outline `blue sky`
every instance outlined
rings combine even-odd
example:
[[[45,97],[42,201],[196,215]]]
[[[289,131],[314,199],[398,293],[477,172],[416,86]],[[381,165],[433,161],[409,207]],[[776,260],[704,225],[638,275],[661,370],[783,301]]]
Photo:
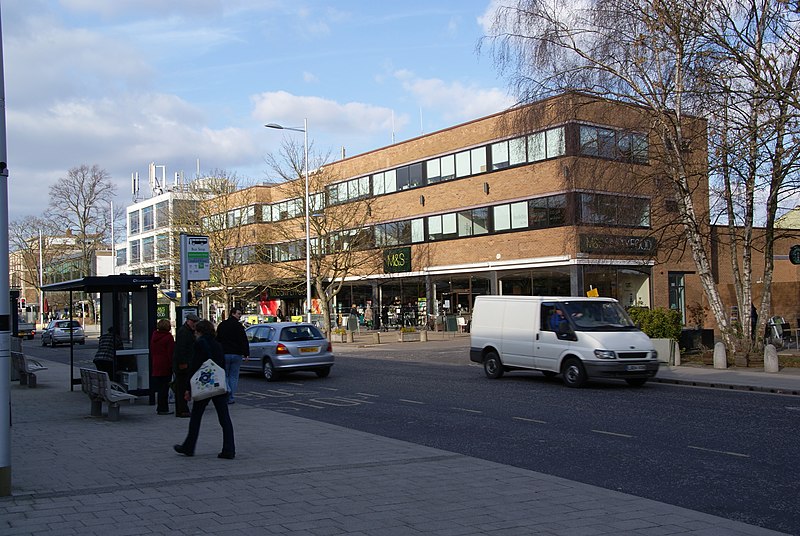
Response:
[[[488,54],[475,51],[484,30],[482,22],[498,0],[412,0],[403,2],[294,0],[3,0],[1,10],[5,75],[10,219],[46,214],[47,188],[74,166],[97,164],[110,172],[117,187],[119,205],[131,203],[130,173],[139,171],[142,193],[146,195],[148,163],[166,166],[167,178],[182,170],[188,179],[194,176],[199,158],[201,173],[223,168],[246,181],[259,182],[270,178],[263,157],[277,150],[287,133],[262,127],[267,122],[299,127],[307,117],[309,138],[318,150],[339,155],[343,146],[349,156],[392,144],[392,132],[397,142],[499,111],[514,103]]]

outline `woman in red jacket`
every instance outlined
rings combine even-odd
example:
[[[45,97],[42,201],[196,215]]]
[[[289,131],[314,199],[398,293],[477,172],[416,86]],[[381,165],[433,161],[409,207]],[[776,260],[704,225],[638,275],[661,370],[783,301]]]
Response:
[[[152,378],[153,384],[151,388],[156,392],[157,402],[157,415],[169,415],[169,386],[172,376],[172,363],[175,341],[171,332],[171,322],[167,319],[162,319],[157,322],[156,329],[151,336],[150,351],[152,359]]]

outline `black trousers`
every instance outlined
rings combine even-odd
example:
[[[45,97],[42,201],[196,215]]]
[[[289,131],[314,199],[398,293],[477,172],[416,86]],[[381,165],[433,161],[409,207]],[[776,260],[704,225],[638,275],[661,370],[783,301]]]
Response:
[[[208,399],[193,401],[191,416],[188,433],[182,445],[185,452],[190,454],[194,453],[198,437],[203,414],[209,402],[213,402],[217,415],[218,419],[223,431],[223,445],[221,453],[231,455],[235,455],[234,431],[228,408],[228,394],[226,393]]]
[[[171,380],[171,376],[154,376],[152,379],[152,391],[155,392],[157,404],[157,412],[162,413],[169,412],[169,385]]]
[[[184,414],[189,413],[189,407],[187,402],[184,397],[185,393],[189,390],[189,385],[190,377],[188,373],[188,369],[183,370],[175,373],[175,412],[177,416]]]

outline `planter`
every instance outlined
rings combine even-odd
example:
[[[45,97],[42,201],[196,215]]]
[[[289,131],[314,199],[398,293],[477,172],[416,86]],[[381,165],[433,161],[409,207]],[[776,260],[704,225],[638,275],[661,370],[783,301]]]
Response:
[[[415,342],[419,341],[419,332],[398,332],[398,342]]]
[[[347,335],[344,333],[331,333],[330,335],[330,339],[332,343],[346,343],[347,341]]]
[[[680,354],[677,341],[665,338],[655,338],[651,340],[658,354],[658,358],[659,362],[670,366],[675,365],[680,365]]]

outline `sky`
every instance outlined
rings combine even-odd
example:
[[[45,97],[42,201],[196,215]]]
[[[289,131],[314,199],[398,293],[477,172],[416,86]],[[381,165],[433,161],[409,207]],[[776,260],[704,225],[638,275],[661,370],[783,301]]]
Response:
[[[168,183],[180,171],[188,181],[200,173],[224,170],[251,184],[274,179],[265,162],[266,154],[277,153],[285,136],[297,136],[303,142],[303,133],[264,128],[268,122],[301,129],[307,119],[309,141],[318,152],[352,156],[500,111],[515,103],[488,52],[476,50],[497,0],[407,0],[403,2],[349,0],[1,0],[8,164],[9,220],[47,215],[48,189],[73,167],[95,164],[109,172],[117,188],[117,205],[132,204],[131,173],[140,173],[139,199],[149,197],[148,168],[151,162],[164,167]]]

